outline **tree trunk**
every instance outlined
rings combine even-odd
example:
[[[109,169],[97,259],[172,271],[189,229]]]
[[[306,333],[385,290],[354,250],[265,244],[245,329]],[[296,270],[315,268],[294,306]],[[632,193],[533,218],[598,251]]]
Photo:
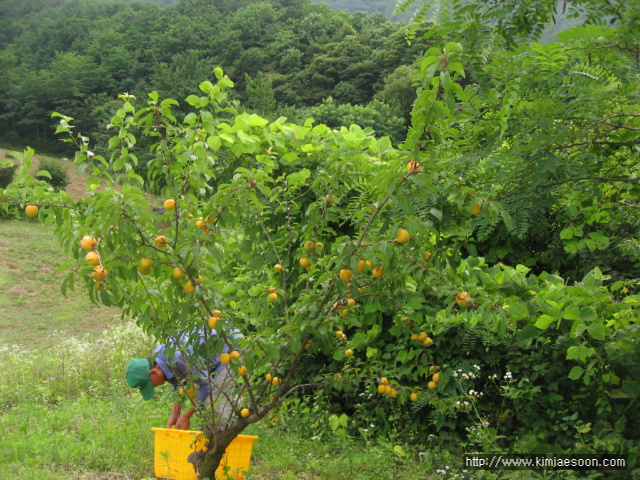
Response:
[[[198,479],[206,479],[215,480],[215,472],[219,465],[226,450],[229,445],[243,429],[243,428],[232,427],[226,430],[215,430],[212,432],[209,428],[209,440],[206,444],[206,449],[195,452],[189,455],[188,461],[194,465]]]

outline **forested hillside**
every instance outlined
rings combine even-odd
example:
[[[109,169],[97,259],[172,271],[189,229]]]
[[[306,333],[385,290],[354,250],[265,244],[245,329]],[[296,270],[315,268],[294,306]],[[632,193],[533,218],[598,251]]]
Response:
[[[272,118],[283,113],[292,120],[310,114],[333,126],[354,122],[373,127],[381,135],[390,135],[397,141],[401,140],[414,94],[411,85],[411,64],[424,50],[425,42],[415,42],[409,47],[405,39],[409,27],[389,20],[380,13],[371,16],[334,11],[327,5],[304,0],[238,1],[224,0],[208,1],[182,0],[176,5],[161,7],[153,3],[128,3],[117,0],[75,0],[55,2],[10,0],[3,3],[0,28],[0,129],[5,139],[14,143],[53,144],[51,111],[62,111],[76,118],[79,129],[95,139],[114,111],[113,100],[117,94],[127,91],[143,98],[146,91],[157,90],[161,96],[182,100],[204,80],[211,77],[214,66],[222,66],[236,85],[234,96],[246,106]],[[317,112],[308,108],[320,104],[328,99]]]

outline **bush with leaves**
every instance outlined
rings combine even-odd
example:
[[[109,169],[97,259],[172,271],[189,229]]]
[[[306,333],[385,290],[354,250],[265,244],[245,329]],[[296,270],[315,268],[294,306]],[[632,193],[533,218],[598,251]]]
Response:
[[[42,159],[39,164],[39,175],[56,190],[62,190],[69,184],[69,180],[65,165],[64,167],[60,161],[49,159]]]

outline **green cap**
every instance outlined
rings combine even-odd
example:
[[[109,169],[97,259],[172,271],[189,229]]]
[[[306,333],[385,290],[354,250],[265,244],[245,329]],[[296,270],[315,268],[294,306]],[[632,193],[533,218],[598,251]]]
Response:
[[[144,358],[134,358],[128,365],[126,371],[126,378],[127,382],[130,387],[139,389],[144,400],[151,400],[154,395],[154,389],[149,374],[150,370],[149,361]]]

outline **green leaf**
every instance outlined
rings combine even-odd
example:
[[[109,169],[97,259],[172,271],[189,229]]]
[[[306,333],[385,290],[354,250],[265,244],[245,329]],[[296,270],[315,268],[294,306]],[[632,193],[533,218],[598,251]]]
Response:
[[[527,324],[522,330],[517,333],[516,338],[516,342],[521,348],[526,349],[530,347],[533,339],[537,337],[539,333],[537,329],[533,325]]]
[[[603,324],[594,322],[588,325],[587,330],[594,339],[602,341],[605,340],[606,330]]]
[[[577,306],[570,306],[565,309],[563,316],[564,318],[570,320],[576,320],[580,318],[580,308]]]
[[[41,177],[39,176],[50,178],[50,179],[52,178],[50,173],[48,171],[44,170],[41,170],[37,172],[36,177]]]
[[[551,324],[555,321],[553,317],[549,316],[550,315],[542,314],[538,319],[535,324],[536,327],[543,330],[547,329]]]
[[[570,379],[575,380],[577,380],[584,373],[584,369],[582,367],[578,366],[574,366],[568,375]]]

